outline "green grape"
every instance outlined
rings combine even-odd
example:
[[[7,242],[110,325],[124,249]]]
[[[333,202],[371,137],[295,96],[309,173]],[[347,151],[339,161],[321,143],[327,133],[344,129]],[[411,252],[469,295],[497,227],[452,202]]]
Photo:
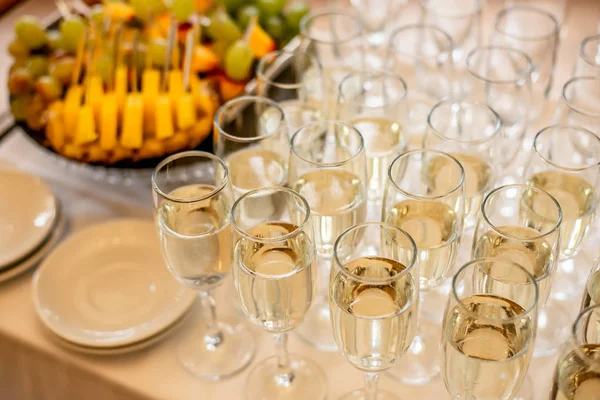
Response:
[[[225,58],[227,51],[231,44],[230,42],[223,40],[216,40],[212,45],[212,49],[216,54],[218,56],[220,65],[223,66]]]
[[[129,3],[133,7],[136,17],[141,20],[146,21],[152,16],[155,16],[160,13],[166,10],[166,6],[164,0],[130,0]]]
[[[33,85],[33,79],[28,69],[20,67],[21,68],[16,68],[10,73],[8,81],[8,87],[10,94],[23,94],[29,92]]]
[[[242,33],[240,29],[227,13],[217,10],[209,15],[210,23],[207,27],[207,32],[213,40],[225,40],[229,42],[232,42],[241,38],[242,37]]]
[[[21,41],[17,38],[16,37],[9,45],[8,50],[11,55],[15,58],[23,58],[28,56],[30,52],[28,47]]]
[[[75,54],[78,49],[80,41],[83,40],[84,35],[86,30],[86,26],[84,20],[80,17],[76,15],[71,15],[63,20],[60,25],[60,31],[63,37],[64,47],[67,52]]]
[[[18,96],[13,99],[10,104],[11,109],[11,113],[12,113],[16,121],[22,121],[26,119],[28,114],[28,108],[31,101],[31,96],[27,95],[21,95],[23,96]]]
[[[59,81],[54,78],[50,76],[42,76],[37,80],[36,85],[36,91],[44,101],[49,102],[59,99],[62,95],[62,87]]]
[[[286,21],[289,26],[298,30],[299,30],[300,22],[301,20],[309,11],[308,7],[302,3],[293,3],[286,11],[284,16]]]
[[[285,0],[257,0],[257,5],[263,15],[278,15],[282,12],[285,5]]]
[[[235,14],[238,10],[244,3],[244,0],[221,0],[220,2],[224,5],[227,11],[231,14]]]
[[[63,49],[65,47],[64,43],[63,38],[60,32],[56,30],[50,30],[47,35],[48,35],[48,44],[50,48],[54,51]]]
[[[196,8],[194,4],[194,0],[173,0],[173,3],[171,7],[171,10],[179,22],[184,22],[188,20],[196,10]]]
[[[156,66],[164,66],[166,62],[166,54],[168,45],[168,41],[166,39],[157,37],[152,40],[149,46],[150,56],[152,60],[152,64]]]
[[[16,36],[20,41],[31,49],[38,49],[42,47],[46,44],[48,39],[45,31],[39,22],[37,18],[30,16],[24,16],[19,19],[15,26]]]
[[[242,81],[249,78],[254,57],[253,51],[245,41],[239,40],[227,49],[224,66],[227,76],[234,80]]]
[[[70,84],[72,79],[73,71],[74,70],[76,61],[73,57],[64,57],[50,64],[49,72],[51,76],[57,80],[62,84],[66,86]]]
[[[91,7],[90,12],[90,18],[96,25],[97,26],[103,26],[105,20],[104,7],[102,4],[96,4]]]
[[[242,29],[247,29],[246,28],[250,21],[252,17],[260,18],[260,10],[254,5],[246,5],[239,9],[237,16],[237,21]]]
[[[284,34],[284,29],[285,29],[283,21],[280,17],[276,16],[268,16],[265,22],[265,28],[267,32],[270,36],[276,40],[278,40],[282,38]]]
[[[114,65],[112,56],[106,53],[99,56],[95,61],[95,73],[100,76],[104,83],[108,83],[112,78]]]
[[[43,56],[31,56],[27,61],[27,67],[31,75],[34,79],[47,74],[49,69],[49,62],[47,58]]]

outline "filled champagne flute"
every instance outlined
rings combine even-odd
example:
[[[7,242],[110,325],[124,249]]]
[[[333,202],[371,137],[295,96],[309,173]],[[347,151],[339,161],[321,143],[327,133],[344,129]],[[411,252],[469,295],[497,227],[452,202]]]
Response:
[[[439,373],[438,335],[439,325],[435,320],[439,312],[426,296],[426,292],[440,285],[456,261],[463,225],[465,200],[463,167],[454,157],[437,150],[424,149],[405,152],[396,158],[389,168],[382,210],[382,220],[406,231],[415,241],[417,251],[416,264],[419,275],[421,295],[419,324],[413,341],[406,355],[388,372],[391,376],[408,384],[425,384]]]
[[[484,258],[474,260],[466,264],[457,272],[452,281],[452,286],[445,313],[442,331],[442,374],[445,385],[451,396],[456,399],[486,399],[509,400],[516,394],[526,376],[532,355],[537,323],[537,307],[538,289],[534,277],[520,266],[508,260]]]
[[[522,184],[512,184],[496,188],[485,197],[478,216],[472,243],[472,258],[492,258],[512,261],[528,271],[535,279],[539,292],[538,303],[539,309],[536,343],[534,356],[546,356],[556,351],[564,339],[565,328],[570,322],[570,315],[559,302],[553,301],[547,302],[550,294],[559,258],[563,217],[559,204],[547,191]]]
[[[558,124],[582,126],[600,136],[600,76],[576,76],[565,83],[560,100],[558,103],[554,118],[554,122]]]
[[[275,101],[283,111],[288,125],[288,131],[291,135],[299,128],[307,123],[324,119],[325,115],[322,109],[309,100],[308,96],[311,91],[322,90],[323,82],[323,75],[322,68],[318,60],[313,55],[281,50],[269,53],[260,59],[256,69],[257,94]]]
[[[582,310],[572,326],[569,337],[564,345],[556,365],[549,400],[596,400],[600,398],[600,304]]]
[[[327,121],[307,124],[295,133],[292,137],[288,180],[290,187],[306,198],[311,209],[311,221],[315,234],[315,244],[319,261],[317,282],[322,284],[316,288],[318,295],[306,319],[306,323],[297,332],[302,339],[322,350],[336,351],[337,347],[332,336],[326,283],[329,276],[334,242],[341,233],[350,227],[365,221],[367,216],[366,160],[362,135],[351,125],[338,121]]]
[[[597,257],[594,261],[594,266],[591,270],[586,283],[584,292],[581,304],[581,311],[588,307],[593,306],[600,305],[600,258]]]
[[[233,206],[231,214],[234,237],[233,257],[235,285],[242,302],[242,309],[252,322],[275,336],[277,355],[260,362],[249,372],[245,391],[247,399],[308,399],[322,400],[326,398],[327,386],[324,373],[316,364],[300,355],[289,354],[287,346],[288,333],[300,325],[309,309],[315,293],[315,245],[313,231],[310,221],[310,208],[305,199],[293,190],[280,187],[265,187],[248,192],[240,197]],[[281,199],[280,207],[258,215],[253,210],[255,199],[273,195]]]
[[[211,154],[198,151],[189,151],[169,156],[157,166],[152,176],[153,197],[156,210],[156,222],[163,257],[169,270],[179,281],[198,292],[205,309],[205,325],[194,328],[190,340],[186,336],[180,343],[177,349],[179,359],[184,368],[199,378],[215,380],[231,376],[245,368],[252,359],[255,347],[251,331],[236,317],[217,318],[216,305],[213,292],[222,285],[232,266],[230,216],[233,194],[227,168],[222,160]]]
[[[464,182],[466,202],[465,209],[466,224],[470,228],[474,223],[476,214],[486,193],[494,187],[497,164],[500,157],[499,150],[499,144],[501,136],[501,122],[499,117],[493,109],[484,104],[465,101],[460,103],[449,100],[442,100],[431,110],[428,119],[428,127],[424,140],[424,147],[442,150],[453,156],[461,163],[464,170]],[[432,165],[436,173],[440,174],[446,172],[443,168],[446,164]]]
[[[419,274],[415,263],[417,249],[409,234],[393,225],[379,222],[370,222],[351,227],[340,235],[334,246],[334,261],[331,273],[329,295],[334,336],[341,352],[351,365],[364,372],[366,380],[365,390],[352,391],[341,399],[388,400],[399,399],[394,394],[378,390],[377,386],[379,373],[388,370],[403,356],[412,341],[417,321],[419,298]]]
[[[323,8],[310,13],[303,17],[300,23],[300,34],[301,42],[299,52],[313,55],[318,60],[322,67],[323,84],[321,87],[311,86],[307,94],[309,102],[319,109],[324,110],[328,119],[334,119],[336,114],[336,107],[337,89],[342,79],[351,71],[365,69],[365,35],[360,18],[357,14],[343,9],[329,8]]]
[[[406,114],[407,108],[406,99],[407,91],[405,82],[398,76],[384,72],[373,72],[357,71],[346,76],[340,84],[338,98],[338,119],[353,125],[363,136],[367,161],[367,184],[369,200],[378,203],[382,198],[388,169],[394,157],[406,150],[407,142],[403,128],[406,122]]]
[[[409,24],[394,30],[391,34],[386,57],[386,69],[400,77],[406,82],[408,88],[407,105],[407,117],[403,129],[408,137],[409,149],[422,148],[422,141],[427,125],[427,117],[432,107],[441,99],[452,94],[453,74],[452,52],[454,47],[450,35],[443,30],[433,25],[421,24]]]

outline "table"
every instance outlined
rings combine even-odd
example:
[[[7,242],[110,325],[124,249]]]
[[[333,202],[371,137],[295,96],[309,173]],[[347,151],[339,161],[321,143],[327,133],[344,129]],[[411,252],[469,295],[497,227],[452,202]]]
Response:
[[[165,341],[142,352],[116,357],[95,357],[83,356],[64,350],[55,344],[36,319],[31,300],[31,272],[0,286],[0,400],[30,400],[83,399],[87,400],[242,399],[244,383],[248,370],[231,379],[217,383],[198,380],[179,367],[172,345],[189,331],[189,324],[200,323],[202,316],[197,304],[185,325]],[[69,221],[69,233],[109,218],[125,216],[151,219],[152,213],[150,183],[132,187],[122,187],[89,180],[59,166],[26,138],[22,132],[14,130],[0,144],[0,168],[19,168],[41,176],[51,185],[62,203]],[[553,94],[555,98],[570,73],[579,42],[583,36],[597,30],[600,13],[600,3],[595,0],[577,0],[569,2],[568,22],[569,32],[561,47],[559,59],[569,62],[559,62]],[[320,353],[291,335],[290,350],[311,357],[326,371],[329,387],[329,399],[335,399],[348,391],[362,386],[362,376],[337,353]],[[449,397],[439,377],[426,386],[412,388],[382,376],[381,388],[400,394],[404,399],[443,399]],[[533,360],[530,370],[533,378],[535,399],[547,399],[555,357]],[[254,327],[257,348],[256,361],[274,354],[271,337]],[[47,13],[49,1],[35,0],[21,4],[21,12]],[[502,6],[501,1],[488,0],[484,22]],[[226,303],[226,288],[219,290],[221,313],[235,312]],[[0,31],[6,32],[8,21],[13,21],[18,10],[10,12],[0,23]],[[0,50],[4,52],[11,35],[0,35]],[[528,132],[528,143],[543,121],[531,126]],[[588,245],[587,262],[591,262],[595,248]],[[5,105],[5,95],[0,97],[0,106]],[[0,67],[5,73],[9,67],[3,63]],[[578,304],[574,301],[569,304],[575,310]]]

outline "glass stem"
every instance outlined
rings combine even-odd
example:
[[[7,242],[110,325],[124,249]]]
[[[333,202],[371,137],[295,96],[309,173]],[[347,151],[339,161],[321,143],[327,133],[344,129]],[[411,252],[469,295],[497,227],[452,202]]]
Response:
[[[278,367],[278,371],[275,377],[277,384],[281,386],[288,387],[293,383],[294,377],[293,373],[290,366],[290,360],[287,342],[288,337],[288,333],[279,333],[275,334],[276,352]]]
[[[379,373],[375,372],[365,372],[365,383],[366,381],[365,390],[365,400],[376,400],[378,393],[378,383]]]
[[[203,291],[199,292],[202,305],[207,316],[208,316],[207,323],[208,330],[203,339],[206,346],[209,350],[214,350],[223,342],[223,334],[219,327],[216,310],[216,302],[211,292]]]

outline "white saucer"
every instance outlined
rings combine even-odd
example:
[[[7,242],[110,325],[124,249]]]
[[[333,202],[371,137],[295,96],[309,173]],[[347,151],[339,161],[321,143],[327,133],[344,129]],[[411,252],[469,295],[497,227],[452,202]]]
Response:
[[[55,227],[48,237],[37,250],[28,257],[23,260],[4,269],[0,270],[0,283],[7,281],[20,275],[26,272],[37,265],[46,255],[48,255],[61,238],[66,228],[66,222],[65,218],[59,215]]]
[[[0,176],[0,186],[2,190],[2,196],[0,196],[0,270],[15,263],[29,254],[47,238],[55,224],[57,202],[50,188],[38,177],[24,173],[13,171],[1,171]]]
[[[169,272],[162,259],[155,227],[151,221],[131,219],[120,219],[97,225],[77,233],[66,240],[47,257],[35,274],[33,282],[33,302],[39,318],[52,332],[64,339],[77,345],[101,348],[124,346],[148,339],[172,324],[188,311],[196,297],[195,293],[181,285]]]

